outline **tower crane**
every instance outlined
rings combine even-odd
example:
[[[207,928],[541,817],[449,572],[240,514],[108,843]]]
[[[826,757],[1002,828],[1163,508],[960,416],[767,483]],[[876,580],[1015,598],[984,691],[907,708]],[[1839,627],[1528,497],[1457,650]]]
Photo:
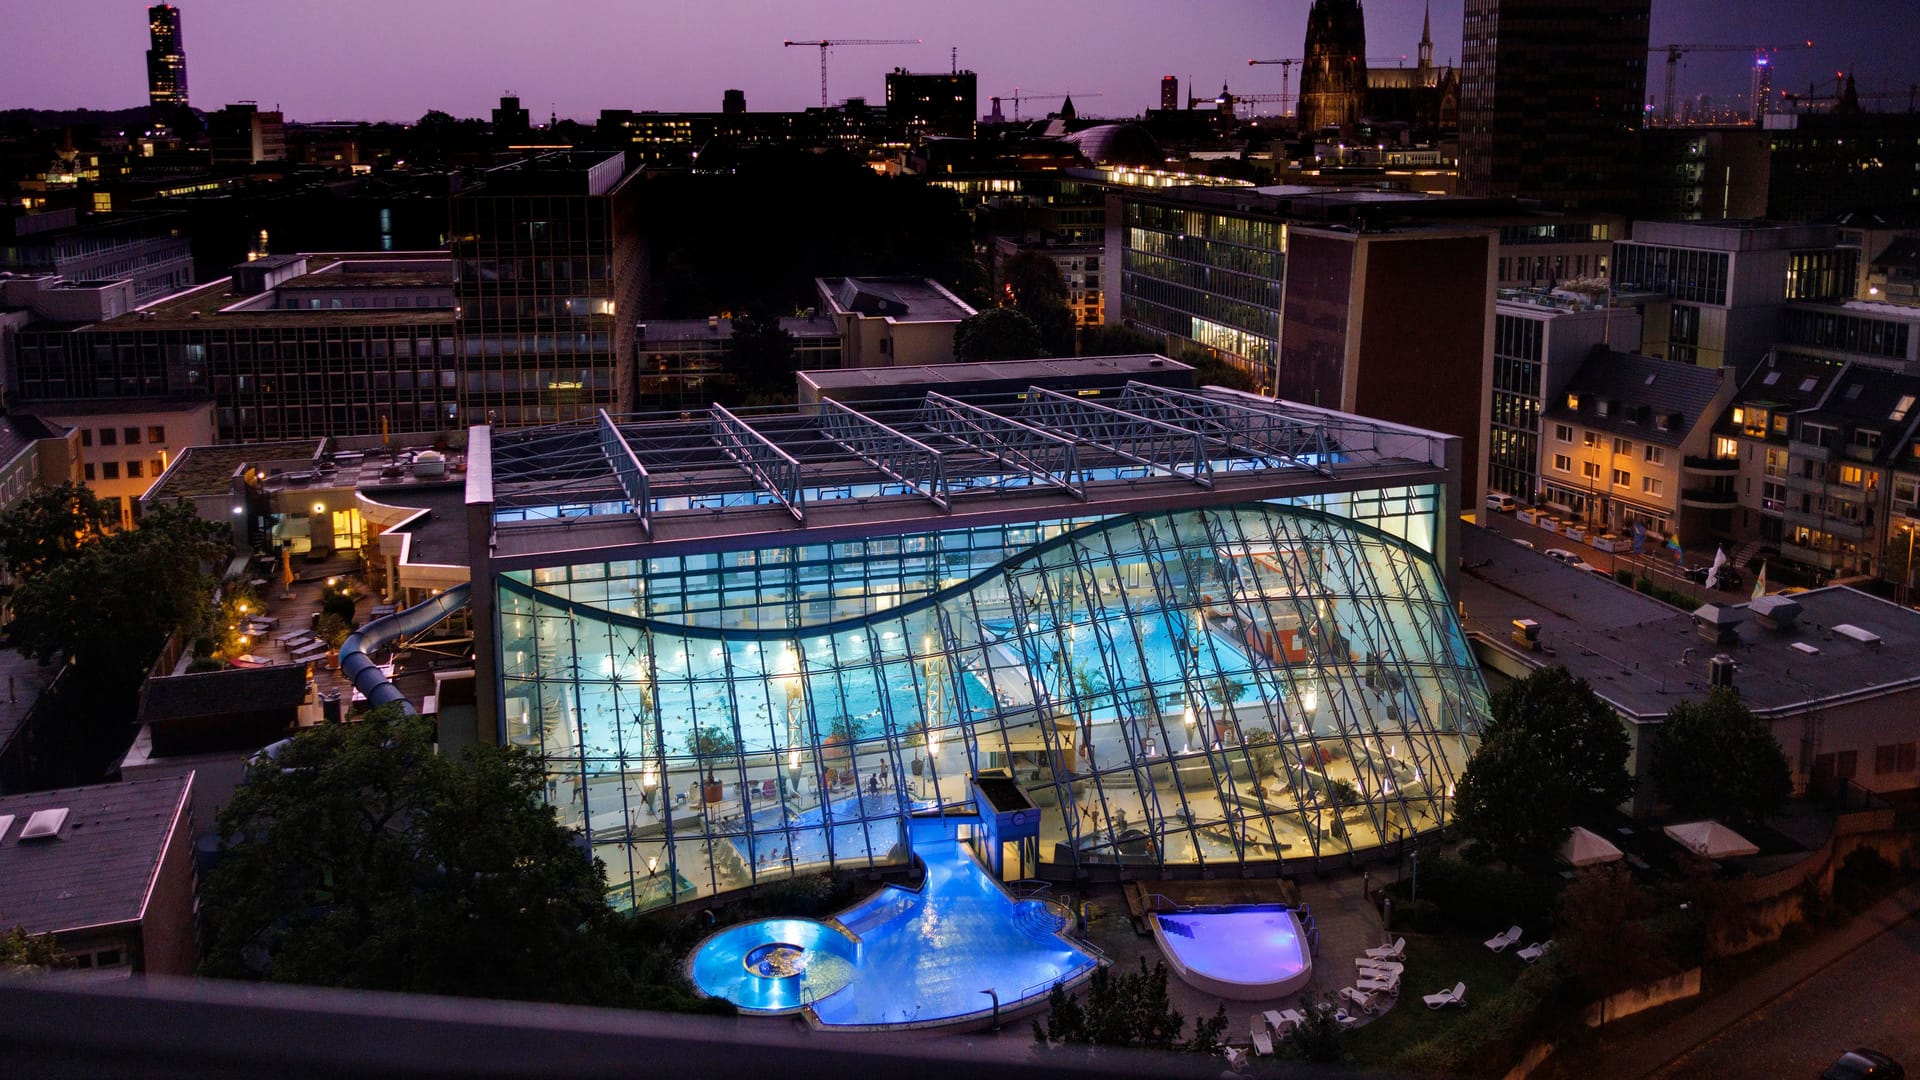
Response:
[[[1012,94],[1004,96],[1013,103],[1013,121],[1017,122],[1020,118],[1020,103],[1024,100],[1062,100],[1074,97],[1090,98],[1103,96],[1103,92],[1096,91],[1090,92],[1028,93],[1016,85]]]
[[[1754,53],[1756,64],[1763,64],[1770,53],[1813,48],[1811,39],[1802,42],[1780,46],[1760,45],[1698,44],[1670,44],[1650,47],[1649,53],[1666,53],[1663,117],[1671,125],[1675,119],[1675,91],[1679,62],[1687,54],[1699,52],[1741,52]]]
[[[922,39],[818,39],[814,40],[783,40],[783,47],[802,46],[814,46],[819,48],[821,103],[823,107],[829,105],[828,90],[828,52],[833,47],[850,46],[916,45],[924,43]]]

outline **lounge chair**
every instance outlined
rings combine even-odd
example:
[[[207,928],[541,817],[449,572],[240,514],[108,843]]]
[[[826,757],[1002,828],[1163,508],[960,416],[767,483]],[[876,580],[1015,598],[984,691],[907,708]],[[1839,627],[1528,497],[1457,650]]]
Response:
[[[1262,1018],[1256,1016],[1251,1018],[1250,1029],[1250,1036],[1255,1054],[1262,1057],[1274,1055],[1274,1046]]]
[[[1385,945],[1365,950],[1364,955],[1371,958],[1379,959],[1398,960],[1404,955],[1406,939],[1402,936],[1390,945]]]
[[[1517,956],[1530,965],[1540,959],[1543,955],[1554,947],[1553,940],[1541,941],[1522,948],[1517,951]]]
[[[1401,963],[1367,958],[1358,958],[1355,962],[1358,969],[1363,973],[1372,971],[1397,975],[1403,973],[1405,965]]]
[[[1399,985],[1398,977],[1383,977],[1381,978],[1363,978],[1356,981],[1355,988],[1365,993],[1393,997],[1397,996]]]
[[[1423,1000],[1430,1009],[1439,1009],[1450,1006],[1463,1004],[1467,989],[1465,982],[1457,982],[1453,988],[1436,993],[1423,996]]]
[[[1514,925],[1505,932],[1485,941],[1485,946],[1494,952],[1499,953],[1519,940],[1522,935],[1522,930],[1520,926]]]
[[[1268,1027],[1276,1036],[1284,1036],[1292,1024],[1283,1012],[1276,1010],[1268,1010],[1260,1014]]]
[[[1237,1072],[1244,1071],[1248,1062],[1248,1055],[1246,1050],[1238,1047],[1228,1046],[1223,1049],[1224,1055],[1231,1069]]]
[[[1347,986],[1340,989],[1338,996],[1351,1002],[1360,1008],[1363,1013],[1371,1014],[1374,1010],[1374,997],[1372,993],[1360,990],[1353,986]]]

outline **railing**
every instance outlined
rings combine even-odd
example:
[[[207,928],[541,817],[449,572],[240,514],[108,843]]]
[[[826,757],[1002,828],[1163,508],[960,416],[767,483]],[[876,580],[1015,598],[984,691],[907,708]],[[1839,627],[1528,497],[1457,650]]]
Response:
[[[1739,462],[1737,458],[1724,458],[1688,455],[1683,458],[1684,468],[1691,471],[1712,472],[1733,472],[1738,470]]]
[[[1682,490],[1681,496],[1682,502],[1690,505],[1717,507],[1737,504],[1737,494],[1730,490],[1720,490],[1712,488],[1691,488]]]

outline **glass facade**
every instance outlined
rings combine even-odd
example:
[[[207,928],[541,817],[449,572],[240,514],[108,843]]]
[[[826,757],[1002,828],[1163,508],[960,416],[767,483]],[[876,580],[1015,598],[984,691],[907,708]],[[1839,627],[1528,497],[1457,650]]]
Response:
[[[535,748],[546,763],[548,797],[566,824],[586,829],[621,906],[657,907],[825,868],[903,864],[911,859],[910,814],[973,808],[975,772],[1005,770],[1041,808],[1039,859],[1060,866],[1224,866],[1347,855],[1441,826],[1485,713],[1485,688],[1432,557],[1442,513],[1440,489],[1420,486],[1140,514],[1083,516],[828,542],[803,536],[785,545],[503,572],[494,576],[503,740]]]
[[[1498,312],[1495,321],[1494,372],[1490,433],[1489,488],[1532,502],[1537,498],[1541,422],[1543,361],[1546,326],[1543,320]]]
[[[1126,322],[1205,347],[1247,371],[1259,385],[1272,386],[1277,355],[1287,239],[1285,223],[1275,220],[1213,210],[1179,208],[1129,200],[1123,204],[1122,251],[1123,300],[1120,315]]]
[[[1663,292],[1677,300],[1700,304],[1723,306],[1729,304],[1730,258],[1729,253],[1623,242],[1614,245],[1614,279],[1616,291],[1640,291]]]

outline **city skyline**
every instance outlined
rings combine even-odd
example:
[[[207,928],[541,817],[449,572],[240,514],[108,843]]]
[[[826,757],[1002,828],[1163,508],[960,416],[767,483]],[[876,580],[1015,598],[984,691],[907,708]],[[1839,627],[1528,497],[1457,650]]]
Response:
[[[1074,92],[1081,114],[1128,116],[1156,104],[1160,76],[1176,75],[1186,93],[1213,94],[1223,80],[1241,93],[1278,93],[1281,71],[1246,66],[1246,59],[1296,56],[1303,43],[1307,3],[1211,0],[1207,16],[1145,0],[1071,0],[1039,7],[994,0],[958,6],[854,0],[786,4],[749,0],[645,8],[606,0],[574,0],[553,10],[422,0],[398,7],[361,0],[263,5],[230,0],[192,0],[180,5],[196,100],[203,109],[246,99],[285,109],[290,119],[415,120],[430,109],[481,117],[502,93],[516,91],[540,122],[550,113],[591,122],[601,108],[718,111],[723,89],[740,88],[755,111],[795,110],[819,103],[817,49],[781,47],[783,38],[920,38],[922,45],[837,48],[830,59],[830,97],[883,101],[882,75],[896,65],[919,71],[946,71],[955,48],[959,66],[979,72],[981,113],[995,94]],[[120,0],[74,0],[14,11],[0,50],[0,107],[130,109],[145,101],[146,4]],[[1811,38],[1816,48],[1778,56],[1775,89],[1803,93],[1809,83],[1851,69],[1866,88],[1900,95],[1920,76],[1901,45],[1920,38],[1920,9],[1892,10],[1848,2],[1815,10],[1775,0],[1747,5],[1745,29],[1730,26],[1707,4],[1655,3],[1651,42],[1787,42]],[[1411,66],[1420,34],[1424,0],[1377,0],[1367,6],[1369,50],[1375,58],[1404,55]],[[1686,56],[1678,85],[1682,100],[1704,91],[1723,103],[1745,92],[1749,59],[1736,52]],[[1432,6],[1435,64],[1459,62],[1461,0],[1444,0]],[[1663,84],[1663,62],[1649,56],[1648,96],[1657,99]]]

